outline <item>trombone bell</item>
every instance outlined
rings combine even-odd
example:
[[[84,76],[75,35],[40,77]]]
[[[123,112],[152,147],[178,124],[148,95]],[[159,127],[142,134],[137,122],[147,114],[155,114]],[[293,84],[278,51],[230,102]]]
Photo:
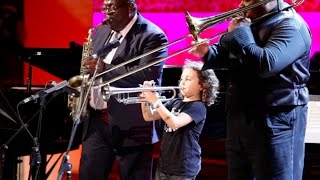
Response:
[[[243,14],[244,12],[257,7],[268,3],[276,0],[262,0],[258,2],[253,4],[235,9],[213,16],[203,18],[199,18],[193,17],[187,12],[185,13],[186,19],[190,34],[192,35],[195,41],[198,41],[199,35],[202,31],[207,29],[208,28],[223,22],[231,19],[239,15],[239,14]],[[291,4],[287,7],[283,9],[280,9],[276,12],[282,11],[292,7],[298,6],[304,2],[304,0],[291,0]],[[274,12],[270,12],[254,21],[257,21],[268,15],[270,15]],[[279,4],[278,3],[278,7],[279,9]]]

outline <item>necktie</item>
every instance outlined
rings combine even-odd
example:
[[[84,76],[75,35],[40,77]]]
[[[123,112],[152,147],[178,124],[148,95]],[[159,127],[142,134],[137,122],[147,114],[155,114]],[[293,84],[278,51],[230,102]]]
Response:
[[[112,42],[116,40],[119,40],[119,42],[122,37],[122,36],[120,32],[112,31],[110,35],[110,37],[106,42],[106,44]]]
[[[118,48],[113,48],[107,55],[104,59],[103,61],[107,64],[110,64],[117,49]],[[105,42],[108,43],[112,42],[116,40],[122,41],[121,40],[122,36],[120,32],[117,32],[113,31],[109,40],[110,41]]]

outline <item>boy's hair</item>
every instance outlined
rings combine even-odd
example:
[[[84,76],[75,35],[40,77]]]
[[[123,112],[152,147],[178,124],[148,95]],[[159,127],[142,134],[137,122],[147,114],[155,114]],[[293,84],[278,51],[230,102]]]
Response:
[[[219,81],[213,69],[202,70],[203,63],[201,62],[196,61],[186,60],[185,64],[183,67],[183,69],[192,69],[196,71],[198,75],[200,85],[202,86],[203,90],[202,90],[200,95],[201,97],[201,101],[207,105],[208,106],[213,105],[218,95],[219,91]]]

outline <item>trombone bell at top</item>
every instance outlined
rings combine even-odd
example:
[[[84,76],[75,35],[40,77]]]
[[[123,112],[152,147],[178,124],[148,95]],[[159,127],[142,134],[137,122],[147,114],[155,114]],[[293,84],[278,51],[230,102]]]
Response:
[[[263,0],[256,3],[252,4],[248,6],[245,6],[225,12],[214,16],[209,17],[201,18],[192,17],[188,12],[185,13],[186,17],[186,20],[190,33],[195,41],[198,41],[199,37],[199,34],[204,30],[213,26],[229,20],[235,17],[243,14],[244,12],[254,8],[268,3],[272,1],[277,1],[275,0]],[[264,17],[272,14],[281,11],[297,6],[303,3],[305,1],[303,0],[291,0],[291,4],[283,9],[280,9],[279,4],[278,2],[278,11],[273,12],[265,15],[253,21],[255,22],[263,18]]]

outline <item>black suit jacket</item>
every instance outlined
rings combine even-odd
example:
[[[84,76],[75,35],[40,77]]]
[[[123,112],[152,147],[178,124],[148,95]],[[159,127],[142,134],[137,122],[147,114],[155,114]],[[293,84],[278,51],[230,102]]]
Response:
[[[108,106],[107,110],[109,119],[109,126],[111,131],[113,143],[116,146],[131,146],[143,144],[150,144],[158,141],[158,136],[155,130],[155,122],[148,122],[144,121],[141,110],[141,105],[137,104],[125,105],[117,101],[113,95],[108,102]],[[138,13],[138,18],[128,33],[123,39],[116,52],[110,65],[105,65],[106,69],[136,57],[167,43],[167,38],[163,31],[157,26],[140,15]],[[114,82],[109,85],[111,86],[124,88],[137,87],[145,81],[148,80],[154,80],[157,85],[161,85],[164,60],[162,62],[147,68]],[[109,80],[113,78],[132,71],[143,66],[168,55],[167,48],[159,51],[107,73],[103,77],[104,81]],[[111,29],[107,26],[103,26],[99,28],[94,36],[93,42],[94,54],[103,47],[111,31]],[[87,128],[85,124],[85,129]]]

